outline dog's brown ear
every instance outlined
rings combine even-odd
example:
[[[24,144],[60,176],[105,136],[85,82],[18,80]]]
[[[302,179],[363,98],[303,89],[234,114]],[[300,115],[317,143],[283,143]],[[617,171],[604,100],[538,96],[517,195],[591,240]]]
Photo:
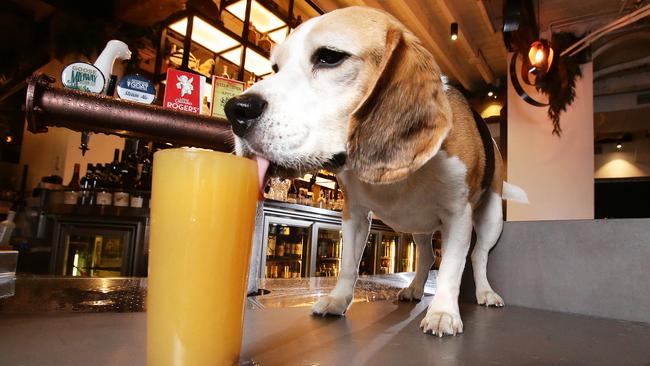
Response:
[[[350,121],[348,133],[348,164],[362,181],[369,183],[388,183],[400,180],[419,168],[436,154],[451,128],[451,110],[444,91],[439,68],[430,54],[413,35],[396,27],[391,26],[386,34],[386,45],[376,73],[372,78],[371,85],[364,99],[353,113]]]

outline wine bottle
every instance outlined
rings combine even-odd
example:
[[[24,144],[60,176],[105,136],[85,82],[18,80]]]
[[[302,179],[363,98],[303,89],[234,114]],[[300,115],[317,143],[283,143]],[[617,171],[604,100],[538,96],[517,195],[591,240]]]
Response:
[[[64,194],[64,204],[73,205],[77,205],[80,195],[80,184],[79,180],[80,164],[75,162],[74,166],[74,170],[73,175],[70,182],[67,186],[67,189]]]
[[[96,180],[94,171],[95,169],[92,164],[87,164],[87,170],[85,176],[81,180],[81,190],[82,188],[81,203],[83,205],[94,205],[94,197],[96,184]]]
[[[129,180],[129,173],[128,166],[126,162],[126,153],[123,149],[121,156],[121,158],[115,168],[112,167],[115,173],[114,179],[115,191],[113,194],[113,205],[117,207],[128,207],[130,203],[130,198],[129,194],[126,189],[126,184]]]
[[[98,164],[95,170],[96,180],[96,188],[95,203],[98,205],[111,205],[113,199],[112,194],[109,190],[110,182],[109,177],[110,165],[103,166],[102,164]]]

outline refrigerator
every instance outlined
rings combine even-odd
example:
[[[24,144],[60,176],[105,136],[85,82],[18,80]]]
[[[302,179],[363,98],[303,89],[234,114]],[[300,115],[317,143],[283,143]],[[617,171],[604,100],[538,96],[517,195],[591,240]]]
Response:
[[[374,231],[371,231],[368,236],[365,248],[360,261],[359,270],[359,275],[371,275],[375,273],[376,259],[376,246],[377,240],[380,234]]]
[[[414,272],[416,267],[417,260],[416,245],[413,238],[410,234],[405,234],[403,237],[403,241],[401,247],[400,245],[398,260],[399,260],[397,272]]]
[[[136,253],[140,251],[144,226],[142,222],[110,222],[88,221],[80,219],[68,221],[56,221],[51,265],[51,274],[78,277],[107,277],[134,276],[143,271],[142,258],[136,258]]]
[[[342,249],[342,227],[338,225],[320,223],[313,224],[312,241],[314,249],[311,256],[311,261],[310,276],[323,277],[337,277],[340,272]]]
[[[396,233],[381,232],[378,241],[376,253],[376,267],[375,274],[391,274],[397,272],[397,251],[401,243],[401,235]]]
[[[310,251],[312,221],[300,220],[286,218],[267,216],[264,220],[263,247],[264,253],[262,263],[265,278],[300,278],[304,277],[308,274],[307,267]]]

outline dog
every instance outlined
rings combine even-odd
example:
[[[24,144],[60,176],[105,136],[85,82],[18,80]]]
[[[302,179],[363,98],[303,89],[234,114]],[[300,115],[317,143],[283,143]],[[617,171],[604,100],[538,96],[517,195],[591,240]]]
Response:
[[[472,228],[476,230],[477,242],[471,255],[478,303],[487,306],[504,306],[504,301],[490,286],[486,273],[488,252],[496,243],[502,230],[502,199],[527,200],[524,190],[505,182],[501,156],[484,123],[477,121],[462,94],[444,82],[438,65],[416,37],[390,14],[372,8],[352,7],[336,10],[303,23],[280,45],[273,50],[271,60],[275,73],[257,83],[240,95],[227,102],[225,110],[235,135],[235,151],[239,155],[257,159],[260,172],[260,188],[268,175],[294,177],[325,167],[335,171],[346,198],[343,213],[343,244],[341,269],[336,286],[330,294],[319,299],[313,306],[313,314],[343,315],[351,304],[360,261],[368,235],[372,213],[398,232],[413,233],[418,257],[416,274],[410,285],[399,293],[400,300],[420,300],[434,257],[431,243],[433,232],[442,232],[442,256],[435,294],[421,323],[424,332],[440,336],[462,333],[463,327],[458,304],[459,286],[471,240]]]

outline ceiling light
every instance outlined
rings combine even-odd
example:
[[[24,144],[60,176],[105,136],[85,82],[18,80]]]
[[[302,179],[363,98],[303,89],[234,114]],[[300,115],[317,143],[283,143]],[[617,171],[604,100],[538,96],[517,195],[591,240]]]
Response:
[[[263,6],[254,0],[251,3],[250,21],[260,33],[265,33],[286,26],[284,22]],[[245,21],[246,5],[246,0],[241,0],[226,7],[227,10],[242,21]]]
[[[250,49],[246,49],[246,57],[244,69],[257,75],[264,75],[268,74],[272,72],[272,67],[270,61],[258,53]],[[233,50],[222,54],[222,57],[235,64],[239,65],[241,57],[242,48],[240,47]]]
[[[6,136],[5,140],[7,143],[11,143],[13,141],[13,137],[9,135],[7,136]]]
[[[227,49],[237,46],[239,42],[200,18],[195,16],[193,20],[192,33],[191,40],[207,48],[215,53],[219,53]],[[170,25],[169,28],[182,35],[185,36],[187,25],[187,18],[184,18]]]
[[[490,90],[487,95],[489,96],[487,97],[492,97],[494,94],[494,92]]]
[[[458,23],[454,22],[452,24],[451,22],[450,32],[451,36],[451,40],[454,41],[458,39]]]
[[[269,33],[269,36],[275,43],[279,44],[283,42],[286,39],[289,28],[288,27],[284,27],[282,28],[277,30]]]
[[[617,143],[616,147],[617,149],[621,149],[622,148],[622,144],[621,143]]]

